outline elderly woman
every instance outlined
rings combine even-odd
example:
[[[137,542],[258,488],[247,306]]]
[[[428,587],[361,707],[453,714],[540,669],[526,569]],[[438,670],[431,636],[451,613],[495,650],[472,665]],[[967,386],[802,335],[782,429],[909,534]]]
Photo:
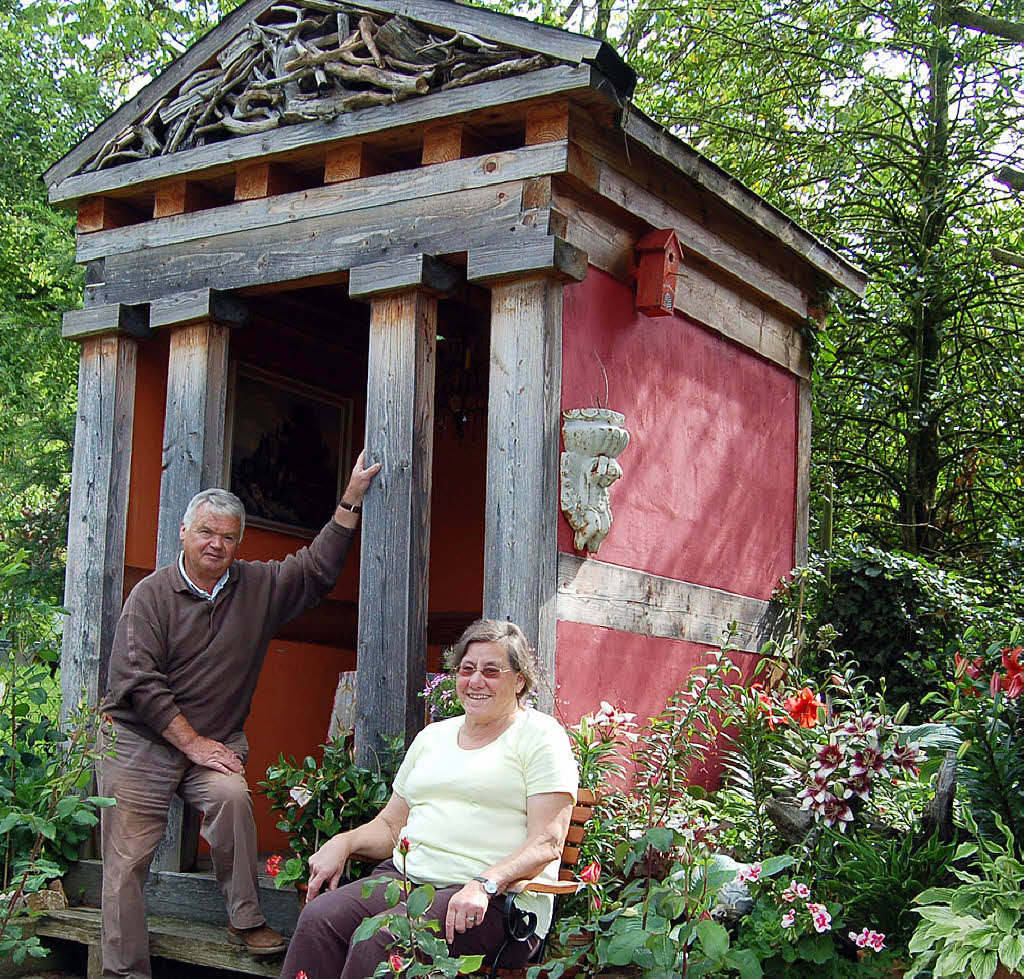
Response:
[[[311,857],[308,896],[284,964],[282,979],[294,979],[302,971],[311,979],[366,979],[386,957],[393,938],[385,932],[353,945],[350,937],[363,919],[386,910],[382,885],[364,899],[362,880],[338,886],[347,860],[354,855],[382,861],[373,877],[401,879],[402,860],[413,884],[431,883],[438,889],[428,916],[438,919],[452,955],[481,954],[492,959],[504,943],[502,894],[513,882],[537,876],[555,881],[579,778],[567,735],[552,717],[522,705],[537,683],[536,667],[522,630],[510,623],[482,619],[469,626],[454,647],[452,660],[458,697],[466,715],[430,724],[412,743],[395,779],[391,798],[378,816],[369,823],[332,838]],[[551,921],[551,897],[531,894],[517,898],[517,904],[537,914],[536,933],[524,943],[513,943],[503,956],[502,967],[521,968],[538,946]],[[409,840],[408,856],[399,853],[398,840]]]

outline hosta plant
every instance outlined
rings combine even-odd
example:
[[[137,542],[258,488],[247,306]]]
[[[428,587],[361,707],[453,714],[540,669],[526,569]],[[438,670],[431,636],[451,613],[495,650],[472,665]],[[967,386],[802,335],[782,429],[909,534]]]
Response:
[[[1014,855],[1014,839],[999,817],[995,817],[997,827],[1003,837],[1002,841],[989,840],[979,836],[977,827],[969,812],[965,812],[965,821],[978,842],[963,844],[957,851],[955,861],[973,859],[969,870],[953,869],[961,882],[956,888],[930,888],[914,899],[922,919],[911,937],[908,950],[915,956],[905,979],[927,976],[937,979],[948,976],[971,976],[975,979],[992,979],[999,965],[1013,974],[1024,960],[1024,891],[1021,887],[1024,865]]]

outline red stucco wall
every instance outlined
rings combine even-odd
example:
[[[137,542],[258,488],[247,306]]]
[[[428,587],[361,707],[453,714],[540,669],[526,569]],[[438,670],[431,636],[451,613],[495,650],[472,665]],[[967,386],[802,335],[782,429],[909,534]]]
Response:
[[[592,266],[586,281],[566,287],[563,323],[562,408],[588,407],[607,400],[599,356],[610,382],[607,406],[624,413],[632,441],[619,458],[626,475],[611,488],[613,525],[597,556],[599,560],[764,599],[793,564],[798,386],[796,379],[781,368],[679,316],[647,317],[634,312],[632,289]],[[559,551],[573,552],[571,529],[562,517],[559,530]]]

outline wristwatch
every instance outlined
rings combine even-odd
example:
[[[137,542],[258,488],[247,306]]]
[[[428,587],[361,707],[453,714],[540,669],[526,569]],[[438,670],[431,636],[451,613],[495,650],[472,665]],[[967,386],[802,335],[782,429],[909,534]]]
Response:
[[[353,505],[348,503],[343,499],[339,499],[338,504],[339,507],[355,514],[360,514],[363,508],[361,504]]]
[[[486,894],[490,897],[495,896],[498,892],[498,887],[497,883],[483,876],[477,876],[472,879],[481,884]]]

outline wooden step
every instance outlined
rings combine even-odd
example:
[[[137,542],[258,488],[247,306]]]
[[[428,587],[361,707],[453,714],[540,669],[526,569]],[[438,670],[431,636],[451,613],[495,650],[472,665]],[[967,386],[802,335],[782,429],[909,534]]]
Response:
[[[230,971],[252,976],[279,976],[283,953],[271,956],[255,956],[240,946],[230,942],[225,927],[164,916],[147,916],[151,956]],[[101,911],[97,908],[77,907],[65,910],[48,912],[37,920],[36,932],[39,936],[77,942],[89,947],[89,979],[100,979],[99,952],[101,937]]]

